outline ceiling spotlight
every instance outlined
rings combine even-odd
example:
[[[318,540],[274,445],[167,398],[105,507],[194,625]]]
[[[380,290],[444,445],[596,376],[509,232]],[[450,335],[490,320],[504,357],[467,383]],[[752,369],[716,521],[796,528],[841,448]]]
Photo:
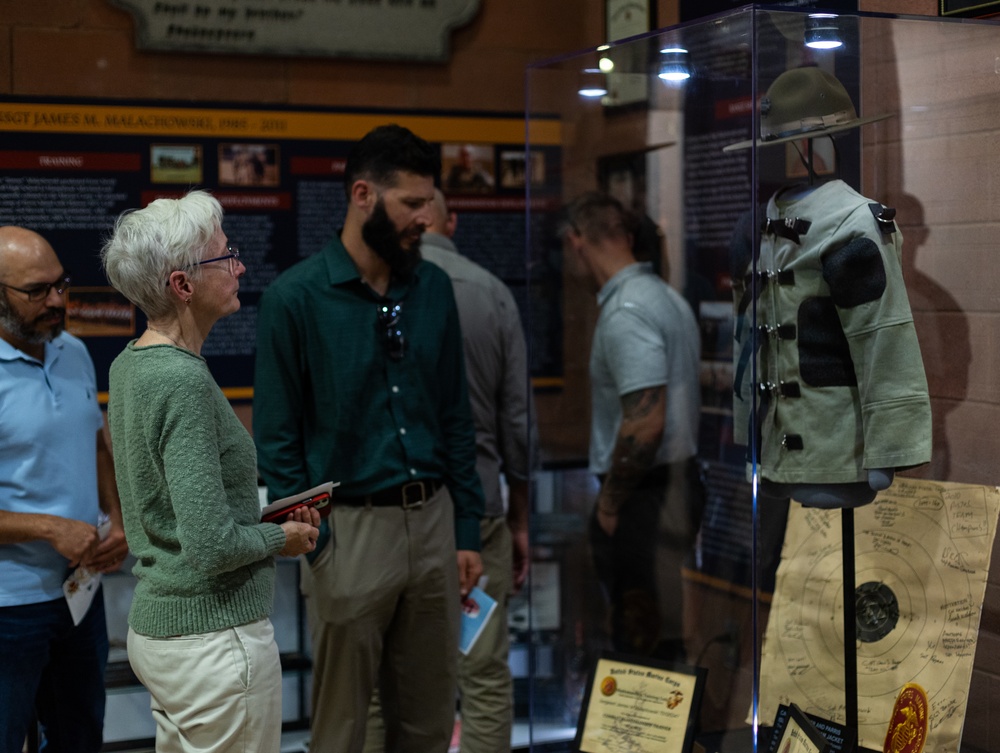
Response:
[[[679,83],[689,79],[691,75],[687,49],[678,47],[668,47],[660,50],[661,60],[658,75],[660,79],[670,83]]]
[[[604,74],[601,70],[593,68],[588,68],[581,71],[580,83],[578,87],[578,92],[579,96],[589,99],[594,99],[605,96],[608,93]]]
[[[808,47],[819,50],[827,50],[836,49],[842,46],[843,42],[840,36],[835,14],[827,14],[818,13],[810,14],[805,23],[804,43]]]
[[[615,65],[614,62],[610,57],[606,56],[602,56],[598,62],[598,66],[601,71],[605,73],[608,73],[614,70]]]

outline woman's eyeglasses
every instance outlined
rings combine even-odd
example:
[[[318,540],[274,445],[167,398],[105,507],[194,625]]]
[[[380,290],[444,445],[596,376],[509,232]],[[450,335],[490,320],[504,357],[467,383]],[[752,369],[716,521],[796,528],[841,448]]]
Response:
[[[235,276],[237,264],[240,259],[240,253],[238,248],[234,245],[226,245],[227,254],[200,261],[193,264],[186,268],[203,265],[215,262],[224,261],[229,261],[229,273]],[[168,278],[166,285],[169,286],[170,282]]]
[[[67,274],[56,281],[49,283],[40,283],[29,288],[21,288],[10,285],[4,283],[0,283],[0,287],[4,287],[19,292],[26,296],[28,301],[33,302],[44,301],[47,297],[53,288],[59,295],[63,295],[71,284],[71,277]]]
[[[240,253],[238,248],[234,245],[227,245],[227,254],[198,262],[193,266],[198,266],[215,262],[229,260],[230,264],[229,263],[230,272],[235,273],[236,264],[240,258]]]
[[[406,340],[399,326],[401,311],[401,304],[380,304],[377,311],[378,324],[382,331],[382,337],[388,356],[395,361],[400,361],[404,356],[406,348]]]

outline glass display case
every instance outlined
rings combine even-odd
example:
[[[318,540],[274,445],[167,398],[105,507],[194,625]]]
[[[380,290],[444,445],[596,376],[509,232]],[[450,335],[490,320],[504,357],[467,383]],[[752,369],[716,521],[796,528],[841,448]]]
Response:
[[[1000,751],[1000,732],[990,718],[998,687],[998,577],[990,566],[998,515],[996,418],[1000,415],[1000,383],[995,376],[1000,309],[991,262],[1000,225],[999,28],[992,22],[751,7],[537,63],[526,72],[529,165],[527,268],[561,264],[562,282],[546,292],[561,301],[561,377],[535,393],[543,469],[532,518],[535,565],[523,615],[513,608],[512,627],[527,666],[516,692],[519,718],[528,718],[535,743],[589,751],[784,749],[799,722],[831,749]],[[593,457],[592,423],[603,421],[610,370],[623,412],[645,385],[622,387],[630,368],[622,331],[605,322],[605,306],[643,307],[620,296],[621,267],[605,265],[617,233],[609,220],[590,235],[584,200],[590,191],[629,212],[626,226],[630,255],[685,300],[697,327],[698,438],[695,459],[706,492],[697,502],[664,494],[645,543],[622,536],[610,580],[598,508],[603,487],[620,469]],[[655,680],[630,690],[612,674],[631,666],[699,681],[686,713],[654,707]],[[557,128],[559,148],[532,146],[532,134]],[[631,497],[615,509],[624,526]],[[666,334],[650,350],[676,343]]]

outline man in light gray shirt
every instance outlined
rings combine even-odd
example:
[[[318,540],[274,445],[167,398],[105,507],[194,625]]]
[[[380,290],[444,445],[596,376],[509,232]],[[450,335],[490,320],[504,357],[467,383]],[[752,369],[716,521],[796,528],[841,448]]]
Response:
[[[672,660],[685,660],[681,614],[681,565],[697,532],[705,496],[695,459],[700,409],[699,377],[700,335],[694,315],[684,298],[653,271],[649,263],[637,263],[631,246],[639,222],[616,200],[600,193],[587,193],[568,205],[564,238],[569,265],[596,287],[600,311],[594,332],[590,363],[592,418],[589,467],[602,481],[591,524],[591,540],[597,573],[611,604],[612,641],[616,650]]]

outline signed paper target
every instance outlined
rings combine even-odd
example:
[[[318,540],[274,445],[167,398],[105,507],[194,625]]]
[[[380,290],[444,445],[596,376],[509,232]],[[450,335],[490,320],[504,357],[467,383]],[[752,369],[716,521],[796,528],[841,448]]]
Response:
[[[856,575],[853,592],[856,608],[859,743],[867,748],[881,749],[896,696],[905,683],[914,682],[926,689],[931,703],[927,750],[957,751],[966,705],[992,545],[1000,506],[1000,491],[994,487],[931,482],[900,478],[870,505],[854,509]],[[844,722],[845,695],[843,626],[844,590],[840,510],[806,509],[795,503],[790,508],[784,546],[766,632],[761,664],[760,719],[772,718],[779,704],[797,703],[805,712]]]

